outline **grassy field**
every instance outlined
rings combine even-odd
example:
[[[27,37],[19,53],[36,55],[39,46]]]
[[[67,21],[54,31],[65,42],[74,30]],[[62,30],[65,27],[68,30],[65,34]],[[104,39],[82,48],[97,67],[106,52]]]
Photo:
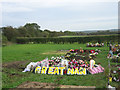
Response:
[[[96,63],[101,63],[101,64],[105,69],[105,71],[106,72],[93,75],[86,75],[84,76],[74,75],[68,76],[70,75],[62,75],[64,76],[58,75],[49,75],[35,74],[30,72],[24,73],[20,71],[15,68],[5,68],[4,66],[3,71],[4,71],[2,74],[2,87],[5,88],[14,88],[21,84],[22,83],[26,81],[35,81],[42,82],[53,83],[67,85],[72,85],[89,86],[95,86],[98,88],[105,88],[107,84],[107,77],[106,77],[108,73],[108,60],[106,57],[108,53],[108,48],[107,46],[101,47],[86,47],[86,45],[84,44],[25,44],[21,45],[15,45],[7,46],[2,48],[2,60],[3,64],[8,63],[14,62],[17,61],[25,61],[29,62],[27,64],[31,62],[32,61],[40,61],[47,57],[49,58],[52,56],[59,56],[63,54],[47,53],[45,52],[53,52],[58,50],[69,49],[78,49],[81,47],[84,49],[96,49],[96,48],[101,50],[102,51],[95,59]],[[117,87],[118,85],[117,83],[113,82],[110,84]],[[42,54],[45,53],[47,54]],[[16,75],[13,75],[14,74]]]
[[[58,36],[61,37],[88,37],[101,36],[109,36],[114,35],[115,36],[119,34],[112,34],[110,35],[71,35],[67,36],[69,35],[63,36]]]

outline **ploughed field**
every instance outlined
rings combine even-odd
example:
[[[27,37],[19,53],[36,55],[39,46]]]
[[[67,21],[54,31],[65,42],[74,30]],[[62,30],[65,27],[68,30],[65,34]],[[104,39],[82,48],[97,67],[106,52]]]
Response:
[[[86,47],[86,44],[20,44],[16,45],[6,46],[2,48],[2,87],[5,88],[15,88],[19,86],[21,84],[25,82],[32,82],[49,83],[53,83],[57,85],[69,85],[86,86],[94,86],[98,88],[104,88],[107,86],[108,78],[107,80],[108,72],[108,62],[107,55],[109,51],[109,47],[106,46],[106,45],[103,47]],[[29,72],[24,73],[22,72],[26,66],[28,64],[31,62],[41,61],[47,57],[50,59],[53,56],[59,56],[63,55],[68,51],[66,50],[75,49],[80,49],[80,47],[84,49],[100,49],[101,51],[96,57],[95,59],[96,63],[101,63],[101,67],[102,65],[105,69],[106,70],[102,73],[100,73],[92,75],[93,74],[85,75],[50,75],[36,74]],[[111,82],[113,83],[109,83],[113,86],[118,87],[118,83],[114,82]]]

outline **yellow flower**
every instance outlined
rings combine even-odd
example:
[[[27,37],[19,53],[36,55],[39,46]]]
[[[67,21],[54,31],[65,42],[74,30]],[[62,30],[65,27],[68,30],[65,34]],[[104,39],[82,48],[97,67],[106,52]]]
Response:
[[[93,58],[91,56],[88,58]]]
[[[112,82],[112,77],[109,77],[109,81]]]

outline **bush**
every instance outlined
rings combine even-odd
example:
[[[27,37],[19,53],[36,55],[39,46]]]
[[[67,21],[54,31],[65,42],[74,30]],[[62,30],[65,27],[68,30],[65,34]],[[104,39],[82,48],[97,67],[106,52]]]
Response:
[[[7,36],[6,38],[3,34],[2,36],[2,44],[5,45],[6,45],[8,41]]]
[[[39,43],[49,43],[49,42],[57,44],[63,43],[62,44],[66,43],[70,43],[70,44],[74,43],[78,42],[76,43],[80,43],[95,42],[100,42],[98,43],[107,42],[105,41],[109,42],[110,40],[111,42],[115,41],[113,42],[118,41],[118,36],[95,36],[91,37],[58,37],[54,38],[56,37],[51,38],[47,38],[35,37],[18,37],[16,40],[17,43],[21,44],[25,44],[30,42]]]

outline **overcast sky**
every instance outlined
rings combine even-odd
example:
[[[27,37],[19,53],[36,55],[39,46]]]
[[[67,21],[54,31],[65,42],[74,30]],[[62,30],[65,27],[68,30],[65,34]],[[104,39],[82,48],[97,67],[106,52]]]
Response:
[[[59,31],[62,30],[62,31],[69,30],[73,31],[88,30],[94,30],[113,29],[117,29],[118,27],[118,0],[4,0],[2,1],[1,2],[1,6],[2,24],[0,24],[2,26],[10,26],[17,27],[25,25],[25,23],[36,23],[40,25],[42,30],[46,29]]]

